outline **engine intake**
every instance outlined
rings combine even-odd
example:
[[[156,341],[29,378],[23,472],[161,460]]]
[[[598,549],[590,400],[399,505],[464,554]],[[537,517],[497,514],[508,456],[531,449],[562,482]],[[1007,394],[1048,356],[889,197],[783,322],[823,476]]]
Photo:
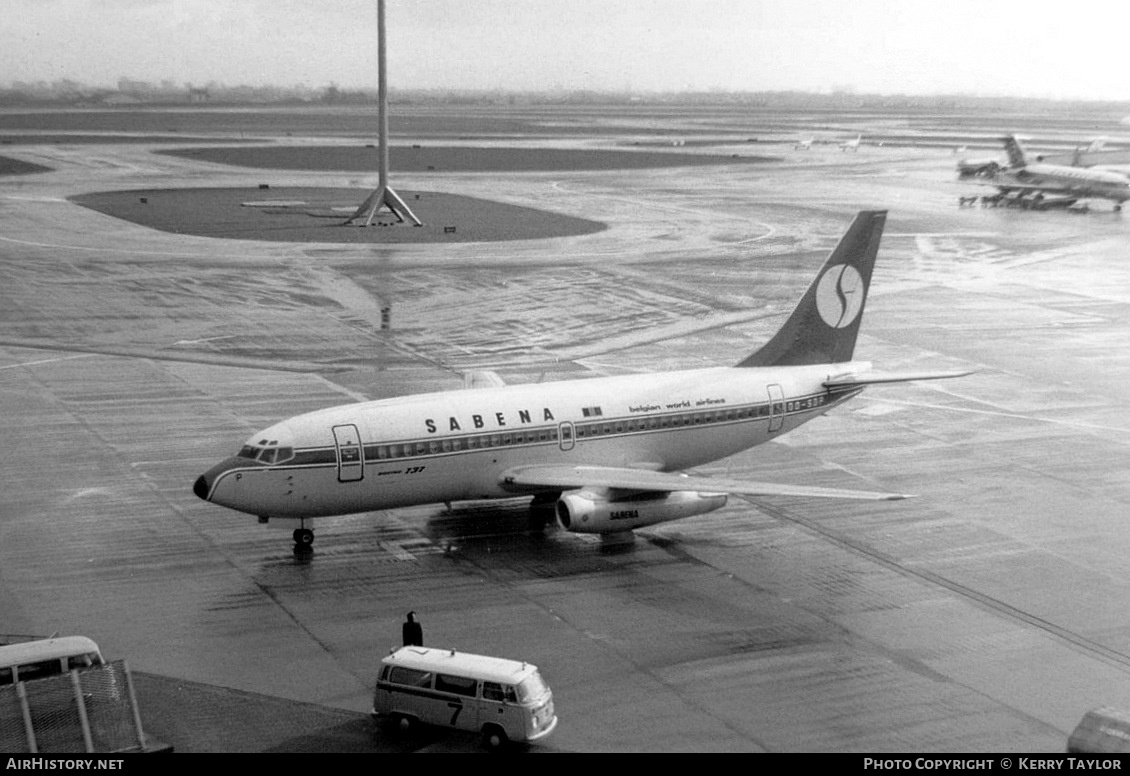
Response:
[[[668,493],[653,493],[620,500],[607,500],[586,492],[570,493],[562,496],[556,503],[557,520],[561,528],[567,531],[578,533],[609,533],[620,532],[713,511],[725,505],[727,501],[727,494],[690,491],[676,491]]]

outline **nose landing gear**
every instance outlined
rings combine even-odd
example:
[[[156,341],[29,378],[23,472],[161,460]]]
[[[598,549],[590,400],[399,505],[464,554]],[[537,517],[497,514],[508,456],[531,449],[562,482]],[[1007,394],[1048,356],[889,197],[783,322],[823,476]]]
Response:
[[[312,545],[314,541],[314,534],[312,529],[306,527],[304,518],[300,523],[300,527],[294,530],[292,535],[294,543],[294,553],[299,554],[312,552]],[[270,515],[260,515],[257,520],[262,524],[268,524],[270,520]]]
[[[293,531],[293,538],[295,545],[294,549],[296,553],[305,552],[311,552],[314,539],[314,534],[312,530],[304,527],[301,527]]]

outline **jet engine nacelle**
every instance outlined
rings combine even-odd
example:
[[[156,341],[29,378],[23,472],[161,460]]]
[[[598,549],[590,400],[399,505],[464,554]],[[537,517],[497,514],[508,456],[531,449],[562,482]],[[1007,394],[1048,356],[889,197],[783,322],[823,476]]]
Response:
[[[556,503],[557,520],[562,529],[577,533],[615,533],[705,513],[721,508],[727,501],[727,494],[677,491],[668,493],[659,493],[612,501],[584,492],[563,495]]]

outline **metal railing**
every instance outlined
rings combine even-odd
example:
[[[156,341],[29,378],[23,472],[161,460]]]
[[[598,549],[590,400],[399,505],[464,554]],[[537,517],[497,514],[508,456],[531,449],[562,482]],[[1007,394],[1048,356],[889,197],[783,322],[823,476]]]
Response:
[[[145,741],[131,677],[126,662],[120,659],[105,665],[75,670],[50,677],[0,686],[0,751],[15,753],[99,753],[144,751]]]

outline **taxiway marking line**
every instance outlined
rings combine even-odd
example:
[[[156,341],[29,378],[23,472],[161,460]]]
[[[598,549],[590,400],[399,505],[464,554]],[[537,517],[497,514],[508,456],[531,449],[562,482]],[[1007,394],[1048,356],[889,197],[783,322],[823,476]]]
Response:
[[[649,202],[643,205],[656,210],[665,211],[687,213],[723,218],[744,223],[755,223],[766,230],[763,234],[731,243],[739,245],[765,239],[773,236],[777,230],[770,224],[752,221],[746,217],[734,214],[723,213],[710,209],[688,207],[663,203]],[[550,184],[552,188],[567,194],[627,203],[640,206],[640,200],[635,198],[587,192],[582,193],[570,190],[562,185],[562,181],[555,181]]]
[[[100,355],[96,353],[83,353],[69,356],[45,359],[29,362],[25,362],[0,366],[0,370],[31,366],[89,357]]]
[[[0,235],[0,242],[36,248],[81,251],[96,253],[111,253],[123,255],[133,255],[149,257],[210,258],[240,259],[273,260],[277,263],[282,263],[282,260],[250,253],[244,254],[221,254],[202,252],[145,250],[79,245],[26,240]],[[175,235],[179,237],[194,237],[197,235]]]
[[[219,340],[235,338],[238,335],[222,335],[192,340],[181,340],[174,343],[173,346],[199,344]]]
[[[872,403],[884,403],[917,408],[932,409],[1023,420],[1045,423],[1080,429],[1120,432],[1125,435],[1130,433],[1130,428],[1121,428],[1104,425],[1056,419],[1000,410],[986,410],[900,400],[873,397],[869,397]],[[966,399],[972,401],[976,399]]]

